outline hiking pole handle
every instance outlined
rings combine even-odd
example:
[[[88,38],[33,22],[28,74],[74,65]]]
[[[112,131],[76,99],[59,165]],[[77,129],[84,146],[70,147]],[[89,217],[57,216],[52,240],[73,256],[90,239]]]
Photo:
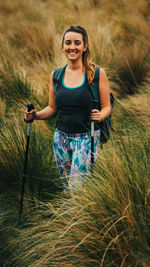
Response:
[[[29,103],[26,105],[28,109],[26,110],[29,112],[34,109],[34,105],[31,103]],[[32,123],[33,121],[33,119],[29,120],[24,119],[25,122],[28,123]]]
[[[94,109],[98,109],[99,111],[99,101],[97,100],[92,100],[91,105],[91,110]]]

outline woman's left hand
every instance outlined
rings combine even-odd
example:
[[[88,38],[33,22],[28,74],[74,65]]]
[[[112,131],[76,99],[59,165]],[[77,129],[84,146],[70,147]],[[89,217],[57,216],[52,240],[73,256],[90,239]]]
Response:
[[[97,109],[93,109],[91,112],[91,120],[97,122],[101,122],[103,119],[101,115],[101,112]]]

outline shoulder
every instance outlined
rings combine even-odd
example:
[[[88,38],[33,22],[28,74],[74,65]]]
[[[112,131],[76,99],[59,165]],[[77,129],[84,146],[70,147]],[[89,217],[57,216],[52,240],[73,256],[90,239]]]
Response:
[[[50,74],[50,80],[53,80],[54,78],[54,80],[59,78],[59,75],[61,71],[63,68],[64,67],[58,67],[54,69]]]
[[[58,67],[53,70],[50,77],[50,81],[53,82],[54,89],[56,92],[57,86],[58,85],[60,80],[61,80],[63,73],[66,67],[67,66],[61,66],[63,67]]]
[[[106,74],[106,70],[105,72],[104,68],[100,68],[99,70],[99,74],[102,76],[105,76]]]
[[[99,78],[98,77],[100,78],[102,75],[102,77],[107,76],[105,71],[102,67],[101,68],[98,64],[95,69],[95,78]]]
[[[107,81],[108,79],[106,72],[103,68],[100,68],[99,73],[99,81],[103,82],[101,81]]]
[[[56,78],[57,79],[58,78],[59,80],[59,77],[64,69],[65,69],[66,66],[60,66],[62,67],[58,67],[54,69],[53,74],[54,80]]]
[[[57,67],[52,71],[56,73],[61,71],[64,67],[65,66],[60,66],[62,67]]]
[[[108,78],[107,77],[107,75],[105,70],[103,69],[105,68],[103,68],[98,65],[97,64],[95,71],[95,75],[94,80],[98,80],[96,81],[100,80],[99,81],[102,79]]]
[[[54,72],[53,70],[50,74],[50,81],[52,81],[53,80]]]

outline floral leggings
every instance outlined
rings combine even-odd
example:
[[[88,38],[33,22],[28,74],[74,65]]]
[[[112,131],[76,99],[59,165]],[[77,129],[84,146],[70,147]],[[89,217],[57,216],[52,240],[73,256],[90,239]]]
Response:
[[[53,141],[53,146],[56,163],[64,186],[64,189],[68,187],[68,183],[72,189],[82,183],[85,177],[85,174],[87,174],[90,168],[91,162],[91,134],[89,133],[81,133],[69,134],[64,132],[57,129],[55,130]],[[94,161],[96,161],[98,154],[100,130],[96,131],[95,130],[94,143]]]

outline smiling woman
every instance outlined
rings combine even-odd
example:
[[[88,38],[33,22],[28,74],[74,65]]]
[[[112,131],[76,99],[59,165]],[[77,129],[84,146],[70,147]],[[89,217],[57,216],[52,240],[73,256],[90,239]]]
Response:
[[[84,28],[80,26],[72,26],[65,31],[62,40],[62,50],[67,58],[68,64],[64,67],[58,81],[57,88],[54,89],[54,81],[53,76],[59,68],[55,70],[52,73],[50,77],[50,89],[49,104],[47,107],[40,111],[33,110],[29,112],[25,111],[26,117],[27,120],[36,119],[42,120],[52,118],[57,112],[58,116],[56,129],[53,142],[54,153],[59,172],[64,186],[64,190],[69,187],[76,190],[79,184],[84,183],[85,178],[89,177],[87,175],[91,165],[91,142],[90,121],[99,122],[103,121],[111,112],[110,101],[110,94],[109,83],[105,72],[101,67],[99,71],[98,93],[99,91],[101,109],[91,109],[92,97],[88,89],[89,85],[94,79],[97,66],[90,61],[90,54],[87,34]],[[96,161],[98,154],[100,130],[95,130],[94,137],[94,162]]]

